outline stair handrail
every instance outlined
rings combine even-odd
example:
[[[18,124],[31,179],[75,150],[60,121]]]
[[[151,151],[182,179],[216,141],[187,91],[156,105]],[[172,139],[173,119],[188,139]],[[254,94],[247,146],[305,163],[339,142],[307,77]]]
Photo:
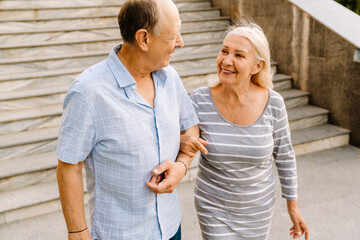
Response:
[[[354,54],[354,62],[360,62],[360,16],[352,11],[333,0],[288,0],[293,4],[300,9],[324,25],[331,30],[336,33],[356,47]]]

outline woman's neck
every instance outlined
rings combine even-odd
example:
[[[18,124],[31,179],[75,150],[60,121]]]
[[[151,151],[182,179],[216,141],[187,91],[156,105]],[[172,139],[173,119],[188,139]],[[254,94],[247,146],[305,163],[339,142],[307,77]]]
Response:
[[[244,97],[249,94],[252,88],[253,83],[252,83],[250,79],[248,82],[243,82],[242,84],[236,85],[226,85],[222,84],[221,89],[224,98],[229,102],[240,102],[244,101]]]

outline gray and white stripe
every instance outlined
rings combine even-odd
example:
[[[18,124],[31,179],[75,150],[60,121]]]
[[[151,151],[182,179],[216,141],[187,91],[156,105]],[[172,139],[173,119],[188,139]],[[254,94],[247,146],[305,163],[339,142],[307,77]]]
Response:
[[[203,87],[196,90],[190,95],[200,120],[199,126],[201,131],[201,137],[208,141],[207,149],[209,153],[200,157],[199,170],[195,187],[195,203],[202,232],[203,239],[224,239],[228,240],[237,239],[246,239],[263,240],[268,239],[275,200],[274,185],[274,179],[272,169],[274,159],[277,168],[282,189],[282,196],[286,199],[293,200],[297,199],[297,182],[295,154],[292,148],[287,114],[283,98],[275,91],[269,89],[269,97],[267,105],[261,116],[254,124],[247,126],[236,125],[223,118],[217,110],[212,98],[209,87]]]

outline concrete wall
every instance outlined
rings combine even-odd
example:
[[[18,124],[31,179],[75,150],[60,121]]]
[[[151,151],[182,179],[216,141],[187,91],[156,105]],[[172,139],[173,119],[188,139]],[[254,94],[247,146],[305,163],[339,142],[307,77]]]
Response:
[[[329,122],[347,129],[351,130],[350,144],[360,147],[360,63],[353,62],[356,47],[314,19],[286,0],[213,0],[213,4],[224,8],[223,12],[233,17],[240,16],[250,16],[263,28],[269,40],[272,54],[272,59],[279,63],[279,72],[290,75],[294,78],[294,87],[311,93],[310,104],[330,110]]]
[[[234,19],[238,18],[239,16],[240,0],[212,0],[212,5],[216,7],[220,7],[222,10],[222,15],[226,16],[230,16]]]

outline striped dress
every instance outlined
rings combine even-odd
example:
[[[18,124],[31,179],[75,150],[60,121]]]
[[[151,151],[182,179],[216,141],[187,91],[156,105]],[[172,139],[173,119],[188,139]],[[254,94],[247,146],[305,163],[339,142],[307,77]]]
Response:
[[[278,172],[282,189],[282,197],[289,200],[297,200],[297,182],[295,154],[291,144],[289,125],[284,100],[277,92],[269,89],[269,98],[265,110],[256,122],[247,126],[236,125],[228,121],[218,112],[211,96],[209,87],[203,87],[193,91],[191,98],[200,121],[199,125],[202,137],[209,142],[206,146],[208,155],[201,155],[198,174],[195,187],[195,203],[202,233],[203,239],[224,239],[228,240],[237,239],[263,240],[268,239],[275,200],[274,181],[272,166],[274,158]]]

